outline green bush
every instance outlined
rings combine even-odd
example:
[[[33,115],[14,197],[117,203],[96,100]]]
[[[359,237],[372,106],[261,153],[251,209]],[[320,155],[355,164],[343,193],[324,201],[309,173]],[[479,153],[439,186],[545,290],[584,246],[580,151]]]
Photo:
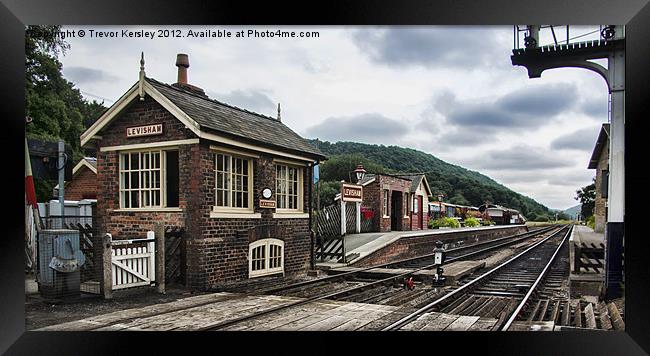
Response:
[[[593,229],[595,228],[595,216],[593,215],[586,219],[586,225]]]
[[[480,224],[483,226],[489,226],[496,225],[496,223],[495,222],[490,220],[485,220],[485,219],[481,221],[480,220]]]
[[[455,219],[447,217],[437,219],[429,221],[429,228],[435,229],[436,228],[445,227],[458,228],[460,227],[460,223]]]
[[[475,218],[471,217],[469,217],[464,220],[464,226],[467,227],[475,227],[480,226],[480,222]]]

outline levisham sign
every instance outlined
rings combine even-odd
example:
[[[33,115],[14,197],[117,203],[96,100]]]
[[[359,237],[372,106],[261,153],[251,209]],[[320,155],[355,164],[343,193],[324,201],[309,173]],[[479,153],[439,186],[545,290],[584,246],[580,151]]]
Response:
[[[130,127],[126,128],[126,138],[139,137],[144,136],[159,135],[163,133],[163,127],[162,122],[161,124],[143,125],[145,126]]]
[[[341,191],[341,197],[342,201],[347,202],[362,202],[363,195],[362,186],[358,185],[346,184],[342,184]]]

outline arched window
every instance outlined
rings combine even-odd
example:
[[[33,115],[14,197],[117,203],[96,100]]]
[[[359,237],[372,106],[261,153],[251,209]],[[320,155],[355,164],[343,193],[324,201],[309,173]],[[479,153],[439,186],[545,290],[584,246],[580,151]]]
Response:
[[[249,277],[256,277],[260,276],[280,273],[284,274],[284,241],[272,238],[255,241],[249,245]]]

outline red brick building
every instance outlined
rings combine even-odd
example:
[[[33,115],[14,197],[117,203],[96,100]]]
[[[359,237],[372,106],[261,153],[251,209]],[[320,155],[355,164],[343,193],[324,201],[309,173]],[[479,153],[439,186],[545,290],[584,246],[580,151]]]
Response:
[[[97,199],[97,176],[96,159],[91,157],[85,157],[72,169],[72,179],[65,183],[65,199],[70,200],[77,201],[85,199]],[[58,184],[55,188],[54,196],[58,196]]]
[[[188,57],[180,54],[177,59],[178,82],[170,85],[145,77],[143,59],[139,80],[80,137],[83,146],[97,146],[97,181],[98,185],[96,223],[100,233],[107,232],[118,238],[143,237],[157,222],[186,228],[185,282],[191,288],[206,289],[227,282],[265,275],[304,273],[309,268],[310,248],[310,200],[313,165],[327,158],[322,153],[276,118],[261,115],[208,98],[201,89],[187,83]]]
[[[423,174],[405,175],[366,174],[361,183],[364,187],[363,196],[362,211],[372,211],[372,220],[373,231],[381,232],[422,230],[428,228],[428,203],[431,192],[428,182]]]

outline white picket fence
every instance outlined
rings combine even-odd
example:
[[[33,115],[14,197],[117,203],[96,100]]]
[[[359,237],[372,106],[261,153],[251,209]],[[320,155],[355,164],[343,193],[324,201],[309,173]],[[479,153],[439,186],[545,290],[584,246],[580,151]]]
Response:
[[[112,286],[113,290],[133,287],[150,285],[155,282],[155,240],[151,238],[146,239],[124,240],[112,240]],[[129,247],[130,245],[146,243],[144,246],[133,247]]]

